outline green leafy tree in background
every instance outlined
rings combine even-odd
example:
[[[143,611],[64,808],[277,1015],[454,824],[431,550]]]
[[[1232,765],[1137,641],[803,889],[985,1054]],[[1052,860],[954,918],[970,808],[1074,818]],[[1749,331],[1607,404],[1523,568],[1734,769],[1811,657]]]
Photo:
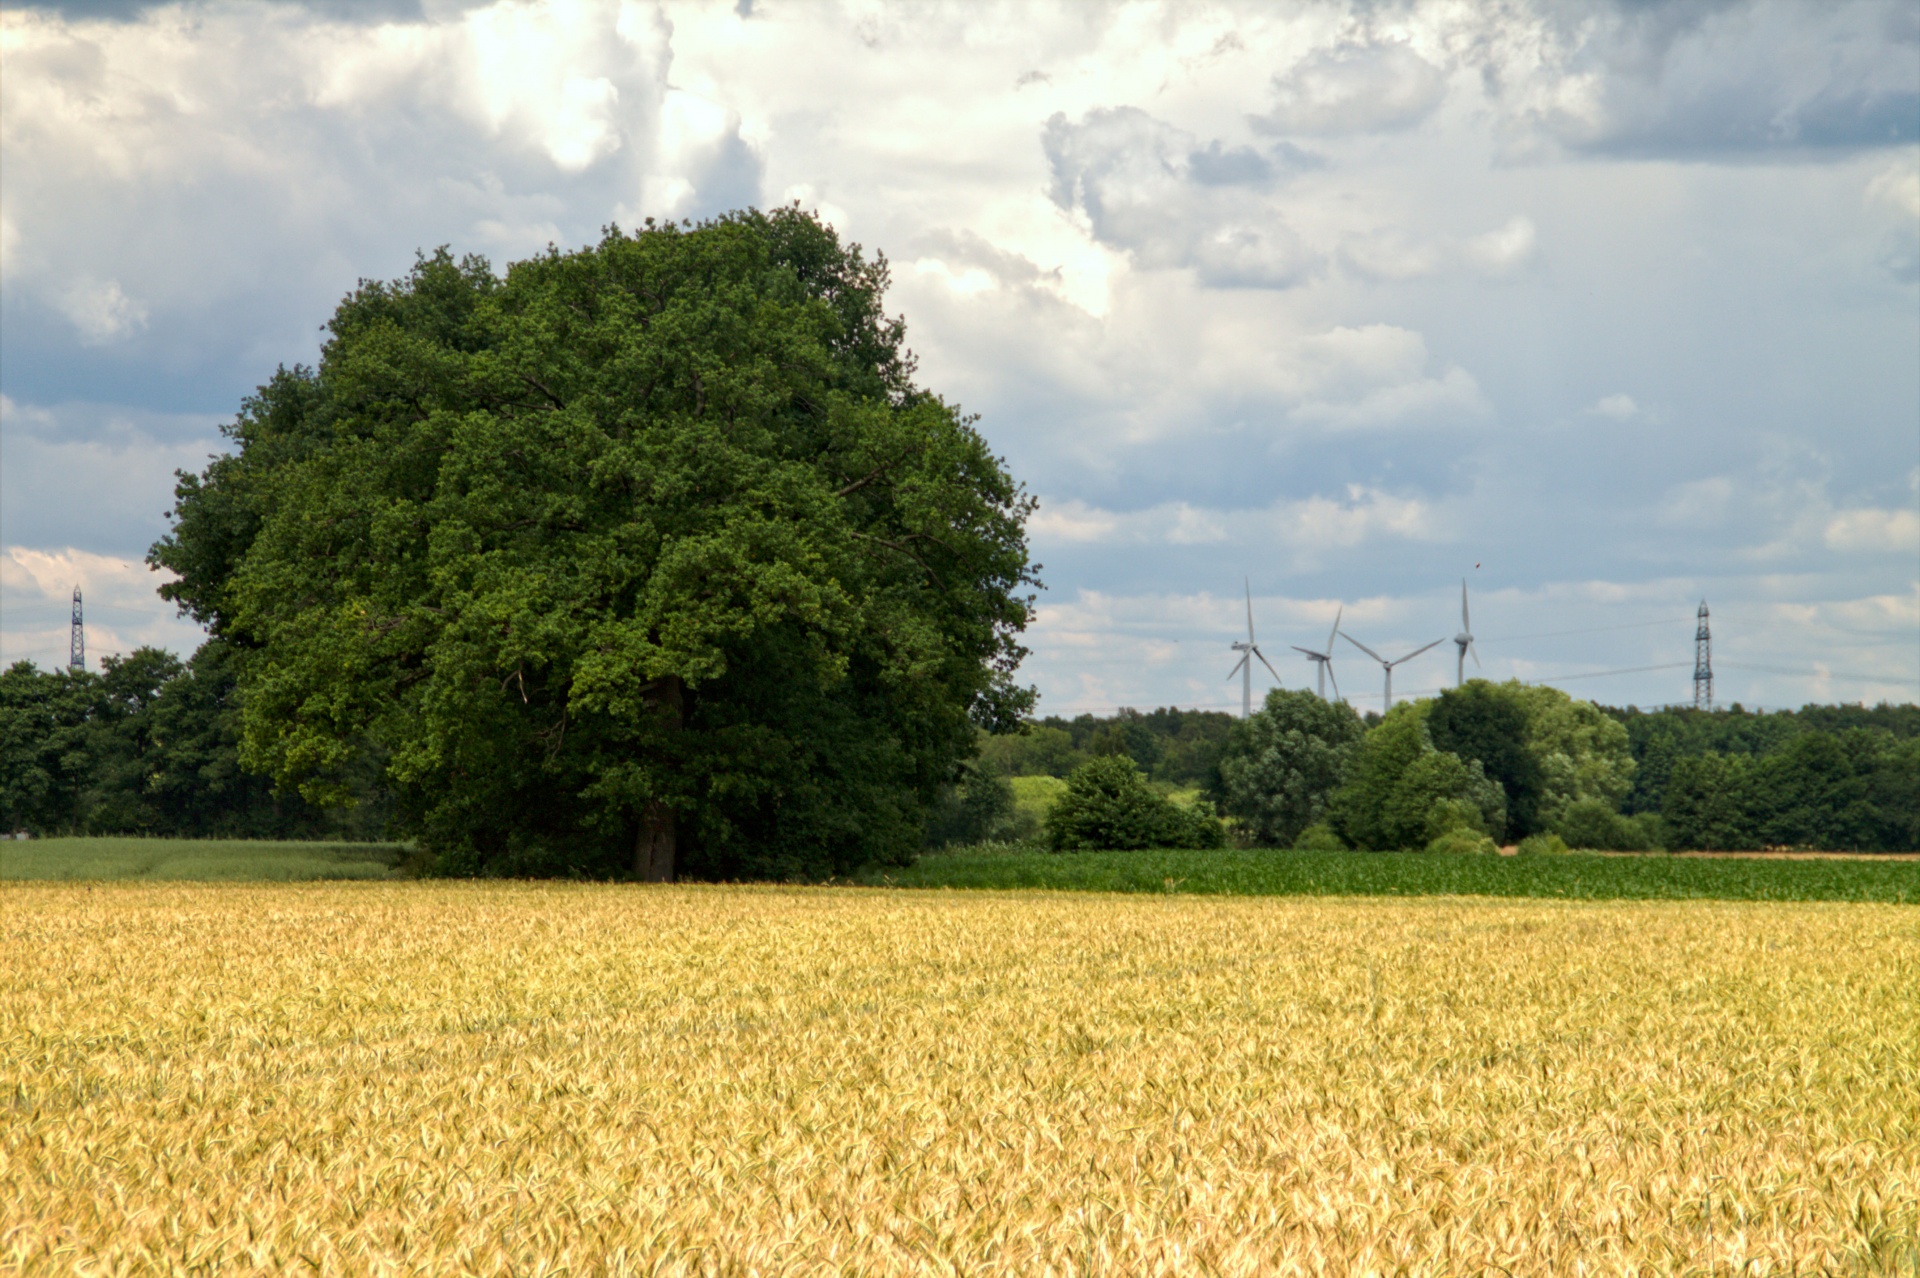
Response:
[[[1183,809],[1154,791],[1136,764],[1123,754],[1097,756],[1082,765],[1068,778],[1066,790],[1048,812],[1045,824],[1049,843],[1055,851],[1094,850],[1134,850],[1148,848],[1207,848],[1223,846],[1225,835],[1217,819],[1203,809]]]
[[[239,720],[228,646],[213,638],[184,665],[170,653],[149,647],[103,658],[99,671],[43,672],[22,661],[0,675],[0,830],[25,829],[38,834],[133,834],[234,837],[368,839],[380,837],[384,812],[372,774],[350,779],[370,801],[349,813],[321,812],[291,794],[276,794],[268,778],[240,770],[238,756]]]
[[[1533,705],[1518,682],[1496,683],[1477,679],[1441,693],[1427,708],[1426,721],[1434,746],[1468,761],[1479,760],[1487,777],[1499,783],[1505,796],[1508,834],[1517,839],[1538,832],[1547,778],[1540,759],[1530,745]]]
[[[1539,764],[1542,780],[1537,815],[1540,828],[1552,829],[1574,802],[1595,799],[1617,809],[1630,789],[1634,767],[1625,727],[1597,707],[1550,686],[1509,683],[1528,711],[1525,746]]]
[[[1325,816],[1329,797],[1340,784],[1365,732],[1360,720],[1348,704],[1328,702],[1308,691],[1270,690],[1260,710],[1234,727],[1219,765],[1224,795],[1223,811],[1240,822],[1248,837],[1261,846],[1291,847],[1307,827]]]
[[[1003,734],[981,734],[979,764],[1004,776],[1050,776],[1064,779],[1088,756],[1075,747],[1070,733],[1064,729],[1040,724],[1027,724],[1019,732]]]
[[[1014,792],[1008,780],[998,772],[976,764],[966,766],[958,782],[944,790],[933,805],[927,822],[926,845],[935,848],[953,845],[1012,840],[1032,831],[1020,827]]]
[[[1031,504],[964,416],[914,383],[901,323],[880,310],[887,270],[796,209],[731,215],[691,230],[657,226],[513,265],[501,280],[478,258],[425,257],[403,281],[363,284],[334,314],[319,369],[283,371],[248,402],[231,432],[239,451],[181,484],[173,532],[151,557],[180,576],[168,593],[239,650],[245,761],[322,804],[346,801],[357,758],[381,756],[399,820],[449,871],[811,877],[912,856],[929,804],[973,751],[976,726],[1010,729],[1032,699],[1012,682],[1033,584],[1022,528]]]
[[[1883,729],[1848,728],[1836,733],[1810,729],[1780,738],[1777,746],[1760,755],[1712,752],[1678,759],[1664,793],[1661,815],[1671,847],[1744,851],[1773,846],[1880,851],[1920,850],[1920,739],[1898,739]]]
[[[1218,764],[1235,719],[1225,713],[1164,707],[1146,712],[1124,706],[1108,719],[1085,713],[1070,720],[1051,715],[1036,726],[1036,732],[1062,732],[1077,755],[1125,752],[1155,780],[1179,786],[1196,785],[1219,794]],[[1067,775],[1048,767],[1049,775]],[[1029,773],[1043,769],[1021,768]]]
[[[1505,832],[1505,800],[1498,784],[1488,778],[1477,760],[1470,762],[1435,748],[1425,724],[1425,702],[1397,704],[1364,738],[1348,770],[1346,782],[1329,798],[1329,823],[1346,843],[1360,849],[1387,850],[1425,847],[1453,829],[1471,828],[1497,839]]]
[[[1751,790],[1752,759],[1746,756],[1711,753],[1678,759],[1673,767],[1664,793],[1663,816],[1674,848],[1728,850],[1745,850],[1763,846]]]
[[[97,702],[97,675],[62,671],[42,673],[30,662],[21,661],[0,672],[0,826],[5,833],[23,830],[42,835],[84,828],[84,792],[90,787],[93,759],[88,727]]]

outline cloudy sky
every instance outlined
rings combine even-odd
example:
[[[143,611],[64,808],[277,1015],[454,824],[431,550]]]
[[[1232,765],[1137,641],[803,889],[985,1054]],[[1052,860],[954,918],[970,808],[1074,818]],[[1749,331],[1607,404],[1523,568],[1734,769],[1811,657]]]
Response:
[[[1228,675],[1249,581],[1261,646],[1294,687],[1341,606],[1351,635],[1390,657],[1457,630],[1463,576],[1487,674],[1551,681],[1603,701],[1649,705],[1690,698],[1694,607],[1711,603],[1719,700],[1761,704],[1920,698],[1920,4],[1200,3],[930,5],[774,0],[681,4],[363,2],[60,5],[0,11],[0,645],[5,660],[64,661],[70,589],[85,586],[93,653],[199,641],[155,596],[143,552],[164,528],[174,469],[201,467],[241,398],[279,363],[314,360],[320,325],[357,278],[399,275],[419,248],[443,244],[506,261],[595,239],[602,225],[798,200],[895,265],[890,309],[904,313],[925,383],[967,408],[1042,504],[1031,531],[1046,585],[1027,672],[1050,711],[1239,703]],[[1344,691],[1378,707],[1380,669],[1342,639],[1335,664]],[[1396,671],[1396,694],[1452,682],[1450,642]]]

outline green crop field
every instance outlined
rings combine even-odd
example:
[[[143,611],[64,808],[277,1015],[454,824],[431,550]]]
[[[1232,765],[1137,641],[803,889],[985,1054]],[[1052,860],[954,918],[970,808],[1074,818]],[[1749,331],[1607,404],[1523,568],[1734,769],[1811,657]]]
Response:
[[[402,846],[389,844],[297,842],[254,840],[207,840],[123,837],[76,837],[0,841],[0,880],[303,881],[318,880],[379,879],[398,877]]]
[[[858,877],[864,884],[905,888],[1023,889],[1242,895],[1417,896],[1450,895],[1578,899],[1838,901],[1920,904],[1920,861],[1859,859],[1791,861],[1635,856],[1508,857],[1254,850],[1103,852],[1060,854],[1000,848],[959,850],[925,855],[910,868],[871,869]],[[404,845],[379,844],[121,838],[117,837],[0,841],[0,880],[262,881],[279,882],[406,878]]]
[[[1920,904],[1920,861],[1854,859],[1780,861],[1751,858],[1705,859],[1654,854],[1635,856],[1568,855],[1531,857],[1252,850],[1101,852],[1054,854],[1040,851],[964,850],[923,856],[912,868],[868,872],[863,881],[900,887],[1024,889],[1247,895],[1403,896],[1457,895],[1578,899],[1664,900],[1847,901]]]

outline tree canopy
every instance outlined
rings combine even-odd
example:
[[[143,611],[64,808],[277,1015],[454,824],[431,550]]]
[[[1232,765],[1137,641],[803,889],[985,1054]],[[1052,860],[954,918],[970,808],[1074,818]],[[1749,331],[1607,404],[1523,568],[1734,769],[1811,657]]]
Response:
[[[1347,703],[1329,703],[1311,692],[1270,689],[1259,712],[1235,725],[1219,767],[1225,796],[1224,812],[1240,821],[1249,839],[1262,846],[1290,847],[1308,826],[1325,818],[1329,796],[1341,783],[1365,731],[1358,716]]]
[[[1123,753],[1100,754],[1079,766],[1068,779],[1066,789],[1047,814],[1045,823],[1048,842],[1054,851],[1133,850],[1156,847],[1193,849],[1223,846],[1225,835],[1218,821],[1203,807],[1183,808],[1155,792],[1133,760]]]
[[[485,261],[437,252],[398,282],[364,282],[334,313],[318,369],[283,369],[246,404],[230,431],[238,450],[180,484],[173,531],[151,557],[180,576],[167,593],[242,654],[243,760],[317,803],[345,800],[343,778],[369,749],[382,755],[398,821],[451,871],[812,877],[912,856],[929,802],[973,751],[976,727],[1010,728],[1032,701],[1013,681],[1035,582],[1023,531],[1031,502],[958,409],[915,384],[903,324],[880,309],[888,272],[808,214],[784,209],[734,214],[689,229],[652,223],[575,253],[552,251],[495,275]]]

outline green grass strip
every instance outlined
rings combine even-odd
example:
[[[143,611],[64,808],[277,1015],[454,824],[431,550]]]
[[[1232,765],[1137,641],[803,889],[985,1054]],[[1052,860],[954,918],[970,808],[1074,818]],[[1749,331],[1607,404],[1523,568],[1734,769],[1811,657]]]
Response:
[[[909,888],[1037,889],[1140,893],[1180,892],[1197,894],[1384,896],[1465,895],[1524,898],[1779,901],[1834,901],[1920,904],[1920,861],[1707,859],[1649,855],[1618,857],[1577,854],[1543,857],[1247,850],[1154,852],[1069,853],[964,851],[924,855],[913,867],[863,873],[860,881]]]
[[[263,881],[312,881],[403,878],[397,867],[404,849],[397,845],[383,844],[119,837],[74,837],[27,840],[0,840],[0,880]]]

